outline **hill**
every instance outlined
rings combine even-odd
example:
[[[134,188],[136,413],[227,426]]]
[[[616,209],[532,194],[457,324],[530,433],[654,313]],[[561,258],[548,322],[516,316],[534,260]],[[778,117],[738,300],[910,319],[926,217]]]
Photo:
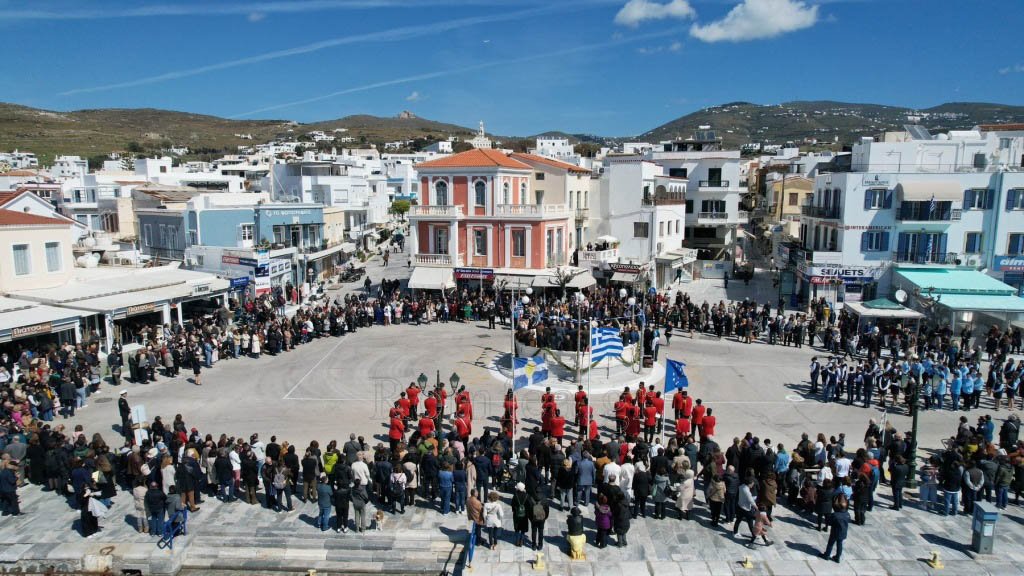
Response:
[[[993,123],[1024,122],[1024,107],[999,104],[956,102],[919,110],[903,107],[869,104],[857,104],[829,101],[802,101],[771,105],[760,105],[747,102],[735,102],[703,109],[673,120],[639,136],[642,141],[656,141],[690,137],[698,126],[711,125],[723,139],[724,146],[734,148],[749,142],[784,144],[790,142],[803,143],[805,138],[814,138],[821,144],[847,145],[862,136],[873,136],[883,131],[900,129],[905,124],[920,123],[934,132],[955,129],[968,129],[978,124]]]
[[[309,124],[299,124],[284,120],[233,120],[213,116],[154,109],[100,109],[58,112],[0,103],[0,149],[10,150],[14,148],[35,152],[42,163],[48,163],[55,155],[68,154],[90,157],[107,154],[113,151],[134,150],[152,152],[172,146],[188,146],[193,153],[214,155],[237,150],[237,146],[265,142],[276,137],[298,136],[314,130],[330,131],[340,127],[348,130],[344,135],[356,138],[357,143],[367,142],[378,143],[388,141],[435,137],[444,139],[449,135],[467,136],[473,132],[464,127],[418,118],[414,116],[387,118],[359,115]],[[237,135],[252,135],[251,140]]]

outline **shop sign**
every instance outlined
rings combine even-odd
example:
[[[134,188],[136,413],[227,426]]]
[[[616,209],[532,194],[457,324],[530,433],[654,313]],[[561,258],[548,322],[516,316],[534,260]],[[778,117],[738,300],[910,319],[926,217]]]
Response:
[[[1011,272],[1024,272],[1024,256],[996,256],[994,260],[994,271]]]
[[[230,288],[233,290],[241,290],[247,288],[250,282],[249,277],[240,277],[238,278],[234,278],[230,280]]]
[[[192,288],[192,295],[196,296],[209,293],[210,291],[210,284],[202,284],[200,285],[194,285]]]
[[[264,211],[267,217],[281,217],[296,216],[309,215],[313,214],[313,210],[309,209],[272,209]]]
[[[807,272],[808,276],[832,278],[841,277],[854,280],[871,280],[880,277],[882,272],[882,268],[861,266],[809,266]]]
[[[257,259],[240,257],[235,255],[223,254],[221,260],[223,264],[236,265],[251,267],[257,266]]]
[[[291,272],[292,268],[292,264],[290,260],[275,259],[277,260],[271,260],[268,266],[269,272],[269,276],[277,276]]]
[[[52,322],[46,322],[33,325],[12,328],[11,333],[11,339],[19,339],[34,336],[41,334],[48,334],[52,332]]]
[[[790,258],[790,247],[784,243],[778,243],[776,246],[776,260],[779,265],[784,265],[789,262]]]
[[[127,307],[126,312],[126,316],[130,316],[153,312],[156,308],[156,303],[146,303],[148,304],[143,304],[131,306]]]
[[[610,263],[609,268],[614,272],[637,274],[641,273],[643,268],[642,265],[636,264]]]
[[[862,185],[867,188],[882,187],[888,188],[890,185],[890,180],[888,175],[884,176],[880,174],[864,174],[862,181]]]
[[[810,279],[811,284],[820,285],[836,285],[843,284],[847,282],[847,280],[843,278],[831,277],[816,276],[812,276]]]
[[[255,295],[258,296],[265,294],[271,293],[271,284],[269,276],[257,276],[255,279]]]
[[[494,276],[494,269],[478,268],[456,268],[453,270],[455,279],[470,280],[492,280]]]

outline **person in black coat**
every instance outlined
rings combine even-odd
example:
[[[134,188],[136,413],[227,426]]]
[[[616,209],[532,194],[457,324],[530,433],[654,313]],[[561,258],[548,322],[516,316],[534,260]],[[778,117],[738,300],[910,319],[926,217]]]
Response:
[[[815,510],[817,517],[817,531],[823,531],[823,525],[829,526],[829,519],[833,511],[833,503],[834,491],[831,479],[826,479],[817,493],[817,498],[815,506]]]
[[[643,463],[638,462],[635,466],[632,485],[633,495],[632,517],[635,518],[639,515],[641,517],[646,518],[646,504],[651,492],[652,480]]]
[[[896,455],[893,458],[890,468],[890,480],[893,496],[893,504],[891,508],[894,510],[901,510],[903,502],[903,493],[909,474],[909,468],[903,455]]]
[[[254,454],[250,450],[242,456],[240,474],[242,483],[245,490],[245,500],[249,505],[258,503],[257,492],[259,481],[259,464]]]
[[[612,506],[613,523],[613,527],[617,537],[617,546],[622,547],[627,546],[626,535],[629,532],[631,515],[627,499],[623,498],[616,504]]]
[[[233,500],[233,482],[234,482],[232,466],[226,448],[219,449],[217,458],[215,459],[214,466],[220,494],[222,500],[226,502]]]
[[[336,532],[347,532],[349,509],[351,498],[351,489],[353,482],[353,474],[350,465],[343,459],[339,459],[332,471],[331,481],[334,488],[333,498],[333,502],[336,512]]]
[[[828,543],[825,552],[820,556],[823,558],[828,558],[834,546],[836,547],[836,555],[831,558],[835,562],[840,562],[843,550],[843,544],[848,534],[848,529],[850,521],[850,517],[847,509],[848,505],[845,498],[840,498],[837,503],[836,508],[829,520],[829,525],[830,531]]]

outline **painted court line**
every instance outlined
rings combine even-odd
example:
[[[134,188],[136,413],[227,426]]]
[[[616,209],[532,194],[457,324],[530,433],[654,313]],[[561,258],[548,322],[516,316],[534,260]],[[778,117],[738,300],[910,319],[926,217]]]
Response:
[[[335,352],[338,347],[348,338],[348,333],[336,343],[334,347],[321,358],[288,392],[283,398],[283,400],[287,400],[295,390],[297,390],[307,377],[317,369],[322,363],[326,359]]]

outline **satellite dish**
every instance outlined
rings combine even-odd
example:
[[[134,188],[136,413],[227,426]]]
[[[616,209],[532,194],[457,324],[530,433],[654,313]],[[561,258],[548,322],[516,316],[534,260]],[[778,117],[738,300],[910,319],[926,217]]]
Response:
[[[900,303],[900,304],[904,304],[907,300],[908,296],[907,292],[899,288],[894,294],[896,301]]]

